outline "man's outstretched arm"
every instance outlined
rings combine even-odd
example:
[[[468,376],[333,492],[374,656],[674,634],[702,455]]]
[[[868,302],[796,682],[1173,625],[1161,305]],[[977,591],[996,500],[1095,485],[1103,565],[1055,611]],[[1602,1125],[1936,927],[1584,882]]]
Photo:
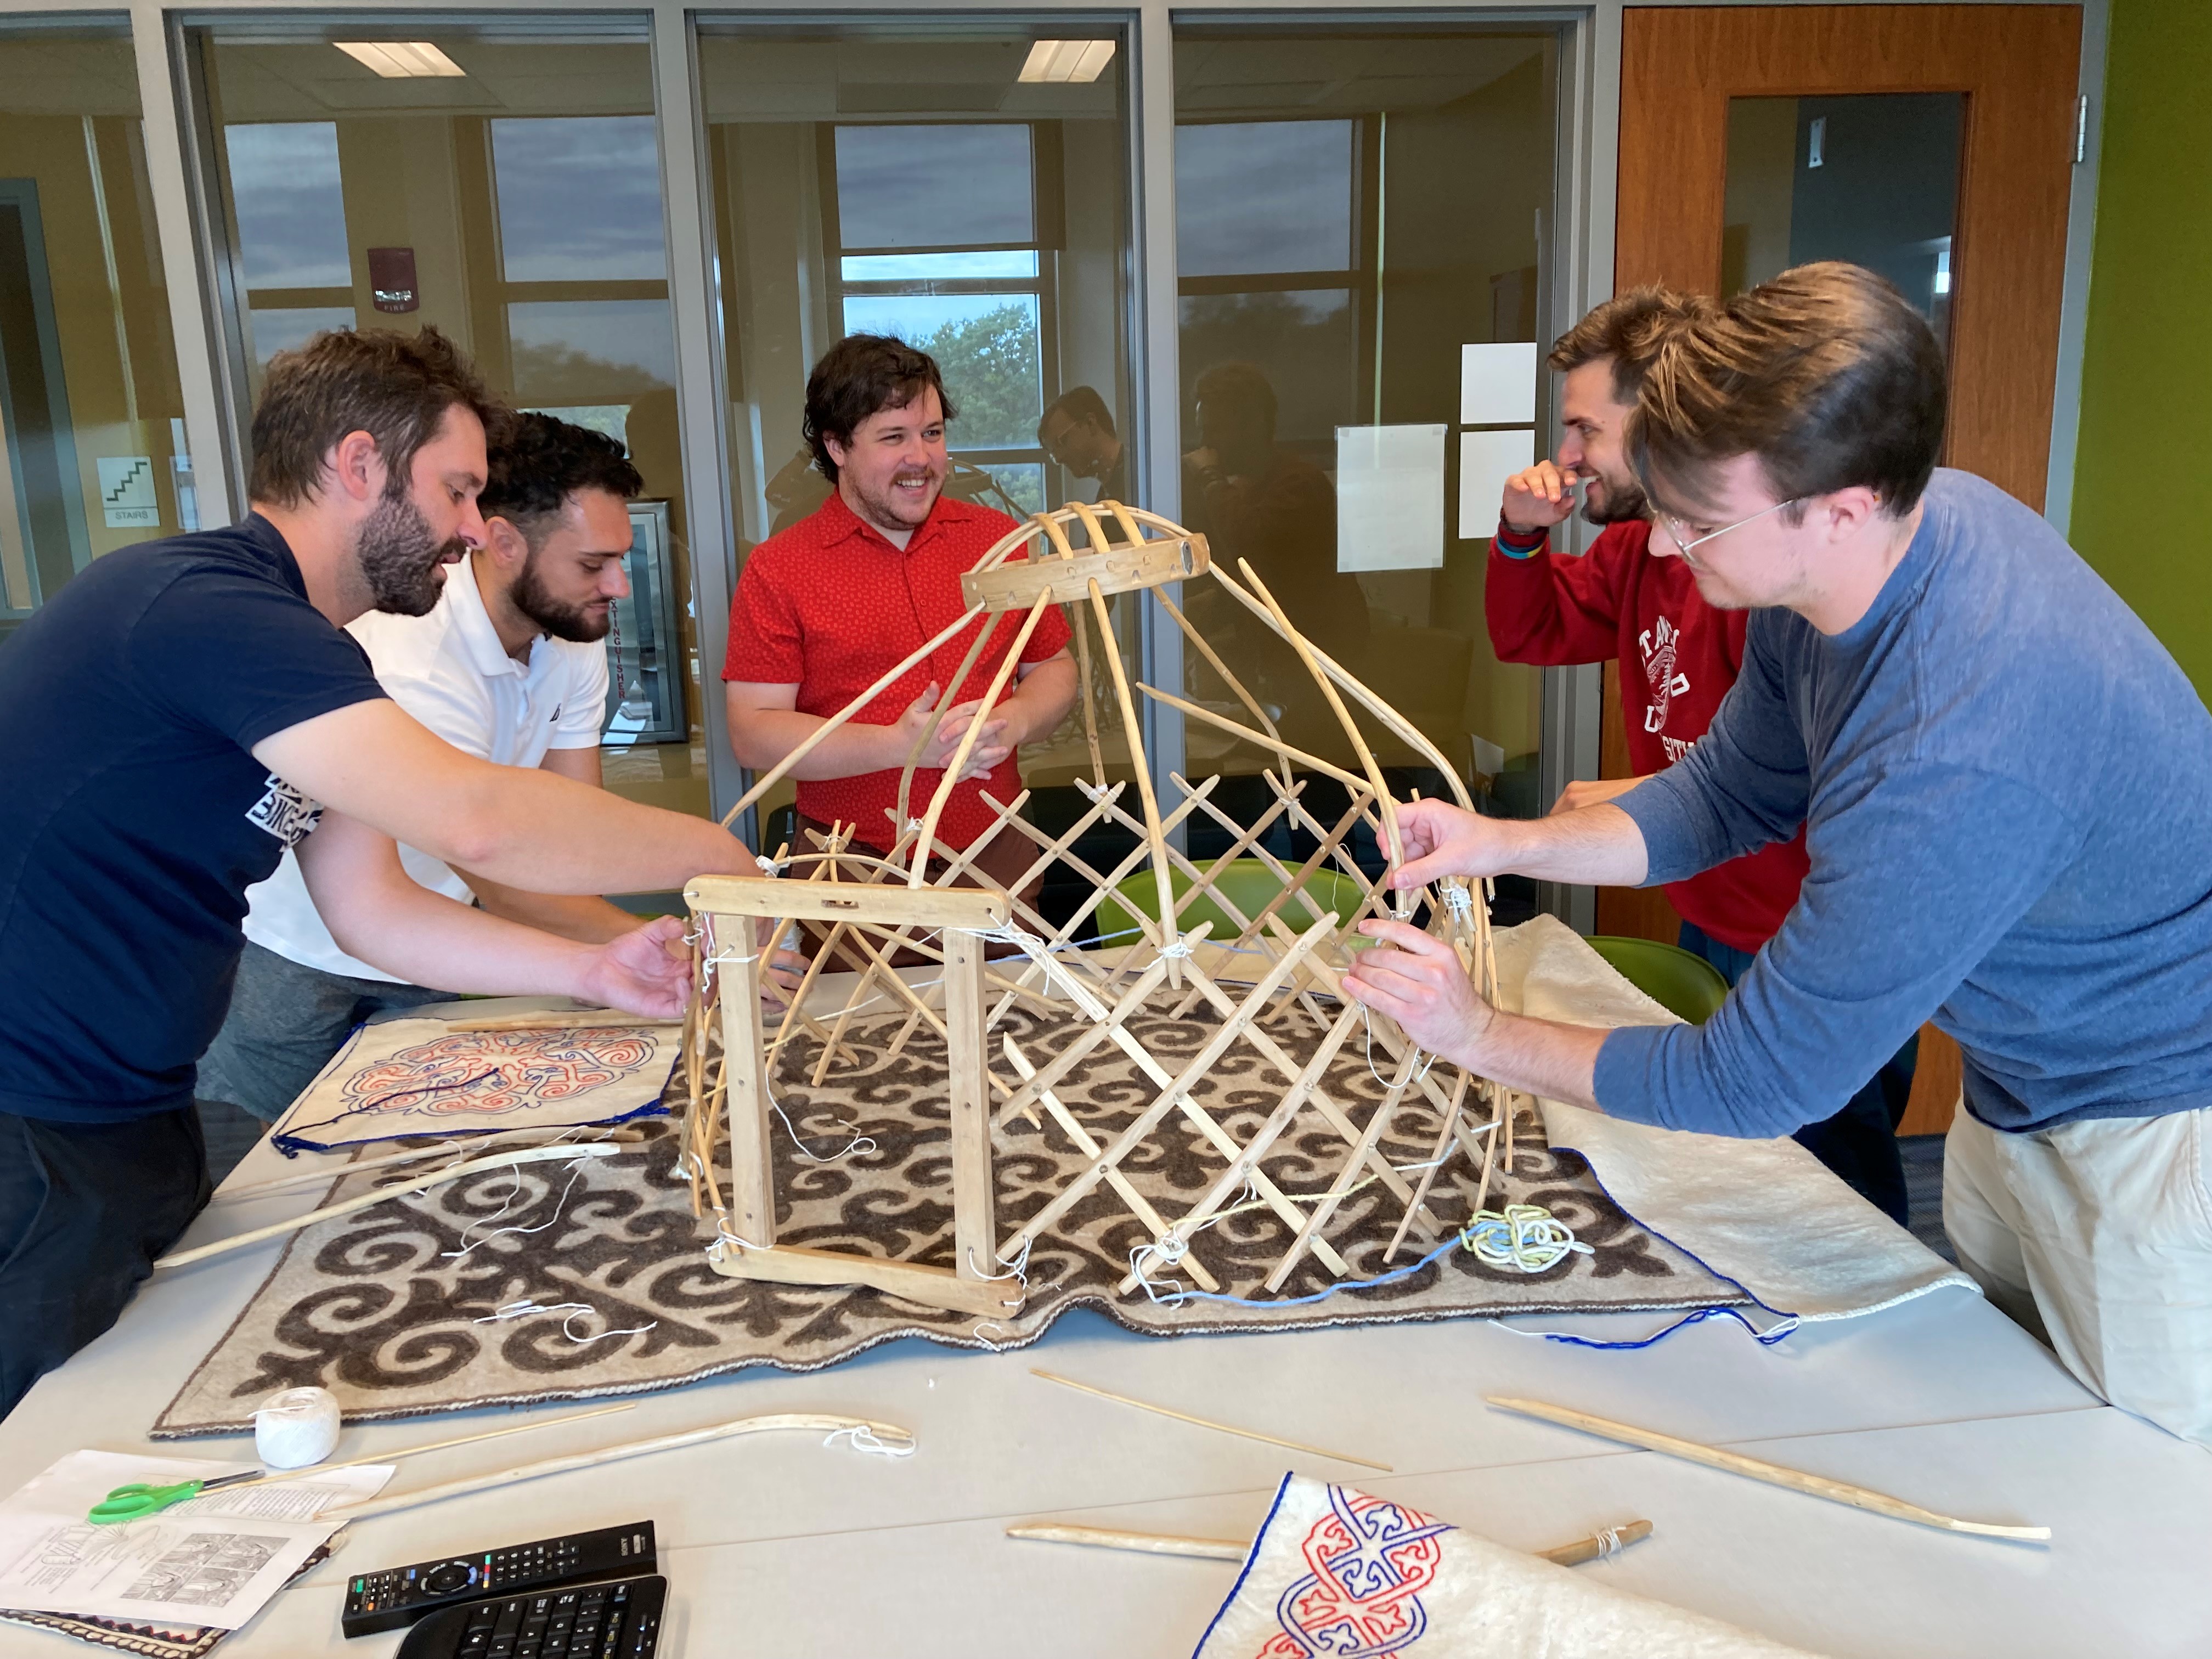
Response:
[[[561,994],[659,1018],[681,1013],[688,989],[689,962],[670,950],[681,940],[684,924],[676,917],[655,918],[615,939],[593,945],[559,938],[472,908],[419,885],[404,871],[392,839],[361,822],[326,809],[319,827],[299,844],[297,854],[309,891],[340,949],[415,984],[491,994]]]
[[[499,884],[541,894],[590,894],[677,890],[698,873],[755,873],[755,860],[743,844],[712,822],[637,805],[543,769],[501,766],[469,756],[441,740],[386,699],[351,704],[277,732],[252,746],[254,758],[276,775],[324,806],[464,870],[478,872]]]
[[[1397,889],[1413,889],[1447,876],[1477,878],[1510,872],[1575,884],[1636,886],[1646,879],[1647,860],[1642,833],[1626,812],[1607,802],[1533,820],[1490,818],[1435,800],[1420,800],[1398,805],[1396,811],[1407,860],[1391,881]]]

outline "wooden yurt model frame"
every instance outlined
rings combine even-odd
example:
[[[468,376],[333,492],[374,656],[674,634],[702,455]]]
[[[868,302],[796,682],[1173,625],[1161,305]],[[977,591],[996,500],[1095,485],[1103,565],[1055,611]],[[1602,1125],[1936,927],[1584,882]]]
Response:
[[[1403,860],[1396,806],[1353,706],[1429,763],[1470,807],[1459,776],[1426,737],[1297,631],[1248,563],[1239,582],[1212,562],[1205,539],[1154,514],[1105,501],[1036,515],[1002,539],[962,580],[966,611],[835,715],[745,794],[726,823],[793,770],[815,744],[981,617],[976,640],[951,685],[963,686],[1004,613],[1024,617],[984,700],[996,703],[1048,605],[1071,606],[1091,779],[1079,784],[1090,807],[1066,833],[1050,836],[1021,815],[1027,793],[993,807],[997,825],[964,850],[939,843],[936,827],[984,724],[972,720],[920,817],[908,817],[915,763],[935,737],[936,721],[914,749],[900,782],[896,839],[888,858],[854,854],[848,825],[802,853],[781,848],[762,878],[700,877],[688,885],[696,994],[684,1029],[682,1158],[696,1215],[714,1220],[707,1257],[720,1274],[787,1284],[870,1286],[934,1307],[1001,1319],[1022,1305],[1018,1267],[1032,1243],[1103,1182],[1150,1231],[1158,1257],[1209,1291],[1220,1288],[1193,1237],[1249,1187],[1294,1234],[1265,1281],[1276,1292],[1309,1252],[1340,1279],[1350,1271],[1330,1242],[1331,1219],[1352,1187],[1378,1180],[1404,1207],[1386,1260],[1413,1233],[1432,1242],[1452,1232],[1427,1207],[1432,1183],[1462,1153],[1475,1179],[1468,1215],[1482,1211],[1503,1142],[1510,1168],[1512,1099],[1503,1088],[1425,1053],[1389,1020],[1367,1015],[1340,990],[1341,946],[1365,915],[1413,916],[1426,903],[1431,932],[1449,939],[1486,998],[1498,988],[1486,901],[1457,880],[1396,896],[1360,871],[1346,843],[1364,822],[1396,865]],[[927,1025],[948,1049],[955,1264],[950,1268],[777,1243],[770,1071],[800,1032],[817,1039],[817,1085],[845,1057],[848,1025],[881,994],[906,1008],[891,1052]],[[1164,588],[1211,579],[1294,651],[1350,739],[1358,773],[1293,747]],[[1247,826],[1208,799],[1218,779],[1200,781],[1164,815],[1141,745],[1139,695],[1270,751],[1273,805]],[[1130,678],[1116,644],[1109,598],[1146,589],[1249,714],[1249,725]],[[1002,1237],[994,1211],[993,1134],[1018,1114],[1042,1127],[1040,1109],[1087,1160],[1054,1199]],[[1120,1168],[1172,1112],[1219,1155],[1219,1176],[1180,1215],[1162,1215]],[[1085,1057],[1113,1044],[1158,1091],[1135,1119],[1101,1144],[1056,1088]],[[1187,1091],[1235,1043],[1255,1049],[1283,1091],[1259,1131],[1241,1146]],[[1322,1086],[1331,1060],[1360,1029],[1395,1062],[1385,1096],[1361,1125]],[[1178,994],[1177,1018],[1204,1006],[1221,1022],[1208,1042],[1172,1073],[1127,1027],[1151,997]],[[1292,1199],[1270,1180],[1267,1161],[1293,1128],[1324,1125],[1345,1152],[1327,1191]],[[761,945],[797,921],[826,933],[795,999],[764,1023]],[[1127,877],[1150,866],[1159,915],[1132,915],[1141,939],[1126,947],[1084,948],[1097,908]],[[1301,933],[1278,914],[1310,874],[1327,867],[1357,884],[1361,908],[1342,922],[1327,908]],[[1000,1024],[1017,1001],[1088,1024],[1050,1060],[1035,1064]],[[1413,1182],[1378,1150],[1410,1094],[1433,1110],[1435,1147]],[[1108,785],[1092,677],[1093,627],[1130,751],[1132,778]],[[1054,862],[1068,865],[1094,890],[1065,925],[1054,927],[1019,896]],[[1214,886],[1213,876],[1237,857],[1263,860],[1283,884],[1278,896],[1249,916]],[[1300,1065],[1258,1023],[1264,1011],[1293,1005],[1325,1033],[1312,1059]],[[1001,835],[1035,843],[1030,870],[1009,891],[973,870],[977,853]],[[1232,836],[1229,852],[1203,870],[1176,846],[1174,830],[1201,814]],[[1133,831],[1138,844],[1115,868],[1094,869],[1073,849],[1096,823]],[[1342,782],[1351,807],[1329,826],[1304,810],[1297,768]],[[1262,839],[1279,817],[1318,837],[1319,848],[1294,871],[1269,854]],[[834,958],[860,963],[851,994],[827,1016],[808,1012],[817,981]],[[924,996],[890,965],[899,951],[941,964],[941,995]],[[1225,941],[1178,918],[1207,899],[1238,929]],[[986,959],[990,941],[1018,945],[1023,955]],[[725,1118],[729,1146],[726,1189],[717,1164]],[[710,1035],[719,1021],[720,1057],[710,1080]]]

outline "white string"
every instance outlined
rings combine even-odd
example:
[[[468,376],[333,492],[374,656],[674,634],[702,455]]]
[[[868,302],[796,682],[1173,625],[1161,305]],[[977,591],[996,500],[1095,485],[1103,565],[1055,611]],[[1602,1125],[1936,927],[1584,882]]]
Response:
[[[1096,1024],[1106,1023],[1111,1012],[1079,978],[1057,961],[1047,941],[1011,922],[988,929],[965,929],[958,930],[986,941],[1014,945],[1044,971],[1048,982],[1061,987],[1088,1019]]]
[[[973,1245],[967,1247],[966,1254],[969,1267],[985,1282],[998,1282],[1011,1279],[1019,1280],[1026,1297],[1028,1284],[1025,1268],[1035,1240],[1034,1237],[1024,1240],[1020,1249],[1013,1258],[1000,1256],[999,1260],[1009,1265],[1006,1272],[993,1274],[981,1273],[980,1265],[976,1262]]]
[[[497,1237],[512,1234],[532,1234],[550,1228],[561,1220],[568,1196],[580,1176],[586,1159],[580,1158],[569,1164],[570,1176],[547,1222],[535,1226],[518,1225],[496,1229],[472,1243],[466,1242],[476,1227],[504,1217],[523,1190],[524,1180],[521,1165],[512,1167],[510,1188],[499,1210],[489,1216],[468,1223],[462,1231],[463,1249],[441,1254],[441,1260],[461,1260],[484,1243]]]
[[[1617,1528],[1609,1527],[1601,1529],[1595,1536],[1597,1550],[1596,1559],[1601,1561],[1618,1553],[1624,1547]]]
[[[755,857],[757,866],[770,878],[779,876],[787,865],[776,861],[763,854],[756,854]]]
[[[1133,1248],[1129,1253],[1129,1272],[1155,1306],[1179,1306],[1188,1293],[1178,1279],[1162,1282],[1169,1294],[1163,1298],[1146,1273],[1152,1257],[1170,1269],[1181,1265],[1196,1236],[1235,1215],[1261,1208],[1273,1208],[1272,1201],[1260,1196],[1254,1172],[1247,1175],[1240,1203],[1215,1212],[1185,1236],[1174,1228],[1148,1243]],[[1456,1155],[1455,1150],[1434,1159],[1412,1164],[1389,1166],[1395,1174],[1412,1176],[1443,1165]],[[1325,1193],[1281,1194],[1291,1204],[1320,1202],[1329,1195]],[[1346,1198],[1382,1178],[1374,1172],[1344,1190],[1339,1199]]]
[[[1376,1081],[1387,1090],[1394,1086],[1390,1079],[1384,1078],[1375,1065],[1372,1055],[1372,1012],[1363,1003],[1361,1008],[1364,1029],[1366,1065]],[[1425,1079],[1438,1057],[1431,1052],[1428,1058],[1407,1080],[1407,1086],[1410,1088]]]
[[[1472,893],[1466,886],[1455,883],[1447,883],[1443,887],[1442,891],[1447,910],[1455,920],[1463,921],[1471,918],[1473,908]]]
[[[916,1441],[909,1435],[902,1443],[884,1441],[866,1425],[853,1425],[830,1432],[823,1443],[825,1447],[833,1446],[841,1439],[847,1439],[852,1449],[860,1452],[895,1458],[913,1456],[916,1449]]]
[[[816,1154],[807,1145],[768,1085],[763,1073],[763,1086],[770,1104],[802,1156],[818,1164],[834,1164],[860,1151],[875,1152],[878,1145],[872,1137],[854,1132],[846,1146],[836,1152],[825,1156]],[[841,1130],[853,1130],[854,1126],[848,1123],[839,1123],[834,1127]]]
[[[526,1297],[504,1304],[490,1315],[472,1321],[477,1323],[502,1322],[539,1315],[563,1314],[562,1334],[576,1346],[586,1346],[612,1337],[643,1334],[657,1328],[657,1320],[636,1328],[608,1330],[594,1335],[579,1336],[573,1328],[574,1321],[581,1316],[598,1316],[599,1310],[587,1304],[574,1303],[545,1305]]]

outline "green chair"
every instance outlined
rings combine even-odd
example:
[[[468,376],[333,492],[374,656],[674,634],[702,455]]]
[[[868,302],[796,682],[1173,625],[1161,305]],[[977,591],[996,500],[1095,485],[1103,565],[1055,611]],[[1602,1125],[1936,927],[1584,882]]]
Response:
[[[1705,959],[1678,946],[1641,938],[1593,935],[1587,941],[1605,961],[1644,993],[1688,1023],[1701,1024],[1721,1007],[1729,988],[1723,974]]]
[[[1133,910],[1157,920],[1159,899],[1154,874],[1149,865],[1122,880],[1099,905],[1085,932],[1096,932],[1107,945],[1133,944],[1139,937]],[[1325,908],[1342,925],[1358,915],[1364,897],[1358,884],[1340,872],[1317,868],[1301,883],[1297,894],[1280,906],[1276,914],[1293,930],[1303,933]],[[1281,890],[1281,880],[1263,860],[1237,859],[1214,876],[1212,886],[1248,918],[1256,915]],[[1224,943],[1235,939],[1241,928],[1209,895],[1179,910],[1178,927],[1186,932],[1207,921],[1213,923],[1212,939]],[[1194,884],[1184,870],[1170,870],[1171,890],[1178,902]],[[1212,874],[1218,860],[1194,860],[1198,869]]]

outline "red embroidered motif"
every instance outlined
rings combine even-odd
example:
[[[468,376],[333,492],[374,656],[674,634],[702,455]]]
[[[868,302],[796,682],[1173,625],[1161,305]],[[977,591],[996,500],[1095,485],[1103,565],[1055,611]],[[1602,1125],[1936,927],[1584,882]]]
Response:
[[[1427,1516],[1368,1495],[1332,1486],[1328,1489],[1332,1510],[1312,1526],[1300,1549],[1310,1571],[1285,1589],[1276,1606],[1280,1631],[1257,1651],[1255,1659],[1395,1659],[1416,1644],[1426,1630],[1426,1613],[1419,1595],[1435,1580],[1442,1556],[1438,1536],[1450,1527]]]
[[[453,1035],[410,1047],[347,1079],[341,1091],[347,1114],[365,1111],[413,1115],[505,1112],[562,1099],[621,1079],[642,1066],[654,1051],[652,1041],[629,1030],[600,1029],[566,1032],[495,1032]]]

